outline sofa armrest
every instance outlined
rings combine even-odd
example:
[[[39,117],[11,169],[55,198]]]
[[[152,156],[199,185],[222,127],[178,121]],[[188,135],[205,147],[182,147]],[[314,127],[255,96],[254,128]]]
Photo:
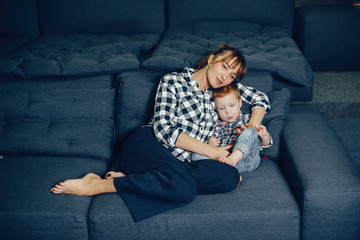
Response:
[[[281,148],[281,158],[280,165],[286,178],[292,190],[301,211],[302,219],[302,224],[301,233],[302,239],[360,239],[360,175],[342,144],[332,131],[330,126],[314,106],[310,105],[301,104],[299,105],[291,105],[289,117],[287,125],[283,130]]]

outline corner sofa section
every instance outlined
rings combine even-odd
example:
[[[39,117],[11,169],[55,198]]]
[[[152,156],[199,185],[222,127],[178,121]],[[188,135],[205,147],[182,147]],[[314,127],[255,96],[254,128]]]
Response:
[[[0,45],[5,52],[0,58],[0,189],[0,239],[219,239],[355,239],[359,238],[359,174],[353,167],[344,148],[327,123],[314,108],[305,105],[288,105],[290,100],[308,101],[312,96],[312,69],[292,38],[294,23],[294,7],[292,1],[284,0],[230,0],[225,2],[216,0],[181,1],[171,0],[143,0],[127,1],[105,0],[67,0],[59,1],[37,0],[2,1],[0,10],[9,25],[1,25],[0,43],[8,38],[20,37],[22,41],[14,47]],[[225,41],[243,50],[249,60],[249,70],[243,83],[268,93],[273,107],[266,117],[266,124],[277,129],[278,135],[273,133],[276,155],[266,151],[259,169],[245,175],[241,187],[227,194],[200,195],[189,205],[135,223],[123,200],[115,193],[86,197],[50,194],[49,189],[60,181],[81,177],[90,172],[103,176],[109,170],[118,170],[118,157],[124,142],[131,132],[151,119],[157,83],[164,74],[195,64],[197,60]],[[29,25],[25,30],[15,16],[25,15]]]
[[[115,90],[108,89],[92,90],[59,90],[55,89],[35,90],[17,89],[19,90],[0,90],[0,103],[1,107],[0,116],[0,187],[3,191],[0,195],[0,239],[89,239],[88,230],[88,211],[93,197],[84,197],[50,194],[49,189],[60,181],[67,179],[79,178],[89,172],[104,175],[112,159],[115,130],[114,118]]]

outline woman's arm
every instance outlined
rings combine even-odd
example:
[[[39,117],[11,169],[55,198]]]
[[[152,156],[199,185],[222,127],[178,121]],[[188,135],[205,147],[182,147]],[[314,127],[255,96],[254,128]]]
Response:
[[[251,117],[249,121],[249,125],[253,127],[257,125],[261,124],[262,121],[265,115],[266,111],[266,109],[262,107],[257,107],[252,109]]]
[[[210,159],[217,160],[221,157],[229,156],[229,152],[225,150],[232,148],[230,147],[232,146],[218,147],[213,147],[196,139],[191,137],[185,133],[183,131],[179,136],[176,142],[175,146],[182,149],[193,152],[203,155],[208,156]]]
[[[250,104],[252,110],[251,117],[249,123],[250,126],[254,126],[261,123],[267,111],[271,108],[269,100],[266,94],[251,87],[245,86],[240,83],[238,83],[238,85],[242,99],[246,102]]]

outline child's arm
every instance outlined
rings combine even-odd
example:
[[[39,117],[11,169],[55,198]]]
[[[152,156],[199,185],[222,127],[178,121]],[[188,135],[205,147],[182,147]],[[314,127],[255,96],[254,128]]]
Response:
[[[257,125],[256,128],[258,132],[258,136],[260,137],[260,142],[263,147],[270,147],[272,144],[271,137],[266,128],[264,125]]]
[[[218,147],[220,144],[220,140],[214,136],[211,136],[208,142],[209,145],[213,147]]]

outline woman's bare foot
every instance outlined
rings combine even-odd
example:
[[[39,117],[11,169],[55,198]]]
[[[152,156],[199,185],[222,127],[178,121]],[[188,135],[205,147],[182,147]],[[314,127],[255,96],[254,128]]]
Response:
[[[82,196],[88,196],[95,195],[108,192],[117,192],[113,184],[113,179],[101,179],[97,174],[89,173],[82,178],[76,179],[67,180],[56,185],[50,190],[52,193],[59,194],[70,194]]]
[[[105,176],[106,179],[111,179],[121,177],[125,177],[125,174],[121,172],[109,171]]]

